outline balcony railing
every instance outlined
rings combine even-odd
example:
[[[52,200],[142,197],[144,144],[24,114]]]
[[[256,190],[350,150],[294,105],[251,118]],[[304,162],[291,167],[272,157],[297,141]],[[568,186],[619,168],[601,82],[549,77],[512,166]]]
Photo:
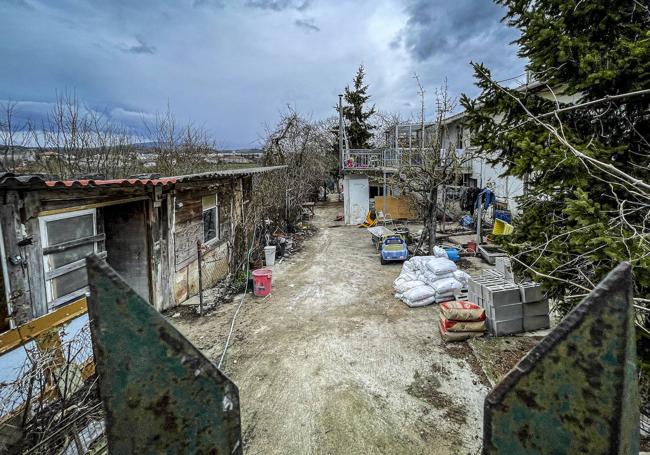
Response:
[[[342,166],[343,170],[386,170],[391,171],[396,170],[403,166],[416,166],[421,165],[424,159],[433,155],[433,149],[429,148],[422,149],[394,148],[387,148],[385,149],[351,149],[344,152]],[[461,169],[465,172],[471,172],[471,161],[467,161],[462,164]],[[458,154],[460,151],[454,151]],[[444,151],[442,157],[444,160]]]

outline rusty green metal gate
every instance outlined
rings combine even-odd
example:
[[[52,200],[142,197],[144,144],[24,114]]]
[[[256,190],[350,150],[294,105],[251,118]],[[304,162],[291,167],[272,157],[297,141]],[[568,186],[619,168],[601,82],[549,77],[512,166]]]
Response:
[[[137,294],[103,261],[94,256],[87,259],[91,294],[88,305],[95,358],[99,379],[99,390],[106,412],[106,429],[109,453],[179,453],[242,454],[239,395],[236,385],[154,309]]]
[[[486,396],[484,410],[484,454],[634,454],[639,453],[639,405],[631,267],[624,263],[615,269],[546,337],[520,361],[517,366]]]

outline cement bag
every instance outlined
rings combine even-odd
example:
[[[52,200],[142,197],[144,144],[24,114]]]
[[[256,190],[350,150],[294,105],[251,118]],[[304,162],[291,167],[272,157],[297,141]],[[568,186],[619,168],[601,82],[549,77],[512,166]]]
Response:
[[[401,284],[400,286],[396,286],[395,289],[397,292],[402,294],[405,293],[410,290],[419,286],[425,285],[425,283],[421,281],[417,280],[412,280],[414,281],[407,281]]]
[[[422,275],[421,280],[430,285],[439,280],[449,278],[454,278],[454,274],[450,273],[440,275],[436,275],[436,274],[426,269],[426,271],[422,273]]]
[[[442,248],[438,246],[434,246],[433,251],[433,256],[435,257],[439,257],[448,259],[448,257],[446,251]]]
[[[444,258],[434,258],[429,260],[426,264],[426,266],[429,270],[437,275],[441,275],[455,272],[457,269],[455,263],[448,259]]]
[[[400,274],[396,280],[403,279],[407,281],[411,281],[417,279],[417,274],[413,272],[404,271],[404,269]]]
[[[454,278],[445,278],[434,282],[429,284],[429,286],[436,290],[436,294],[440,295],[445,294],[454,294],[460,292],[462,289],[462,284]]]
[[[455,295],[453,294],[444,294],[442,295],[436,294],[436,300],[435,298],[436,303],[441,303],[455,300]]]
[[[459,281],[463,286],[464,289],[468,286],[468,282],[470,277],[467,273],[461,270],[456,270],[453,274],[455,279]]]
[[[417,287],[411,289],[404,293],[404,299],[413,302],[426,299],[433,297],[435,298],[436,292],[432,287],[423,284]]]
[[[411,258],[408,262],[410,262],[412,267],[417,270],[421,270],[426,268],[426,263],[430,260],[435,258],[435,256],[416,256]]]
[[[440,317],[440,322],[446,331],[453,332],[484,332],[486,329],[486,320],[476,321],[454,321],[447,319],[441,312]],[[441,306],[445,304],[443,303]]]
[[[405,261],[403,264],[403,271],[407,271],[411,272],[417,270],[418,266],[417,266],[416,262],[413,262],[413,259],[412,259]]]
[[[432,304],[436,301],[436,297],[432,295],[432,297],[424,299],[417,301],[411,301],[403,298],[403,302],[407,304],[410,307],[421,307]]]
[[[483,332],[455,332],[447,330],[440,321],[438,326],[441,336],[444,341],[461,341],[466,340],[470,338],[483,336]]]
[[[477,305],[467,301],[461,300],[459,301],[449,302],[441,304],[440,307],[441,315],[445,317],[446,319],[456,321],[483,321],[486,319],[485,310]]]

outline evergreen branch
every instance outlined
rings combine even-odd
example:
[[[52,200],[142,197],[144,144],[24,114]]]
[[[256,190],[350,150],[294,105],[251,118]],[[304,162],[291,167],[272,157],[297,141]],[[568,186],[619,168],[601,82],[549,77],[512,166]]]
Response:
[[[545,129],[554,136],[557,140],[574,154],[578,158],[589,162],[598,167],[612,176],[617,178],[623,181],[642,188],[649,192],[643,196],[650,199],[650,185],[642,180],[634,177],[624,172],[612,165],[596,159],[580,151],[571,144],[562,134],[558,133],[556,128],[542,121],[530,111],[520,99],[492,80],[492,78],[481,69],[477,69],[486,77],[493,86],[517,102],[530,118],[534,122]],[[650,89],[646,91],[650,92]]]

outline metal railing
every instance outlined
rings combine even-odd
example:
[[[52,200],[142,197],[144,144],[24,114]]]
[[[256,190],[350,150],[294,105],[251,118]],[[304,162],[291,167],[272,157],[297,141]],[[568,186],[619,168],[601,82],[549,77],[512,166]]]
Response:
[[[351,149],[344,152],[343,157],[342,170],[396,170],[403,166],[417,166],[422,164],[422,162],[433,155],[433,148],[427,148],[421,149],[417,148],[383,148],[379,149]],[[472,164],[469,160],[462,163],[461,168],[462,172],[471,172],[472,168]],[[444,160],[448,155],[443,151],[440,157]],[[453,151],[458,155],[460,151]]]

